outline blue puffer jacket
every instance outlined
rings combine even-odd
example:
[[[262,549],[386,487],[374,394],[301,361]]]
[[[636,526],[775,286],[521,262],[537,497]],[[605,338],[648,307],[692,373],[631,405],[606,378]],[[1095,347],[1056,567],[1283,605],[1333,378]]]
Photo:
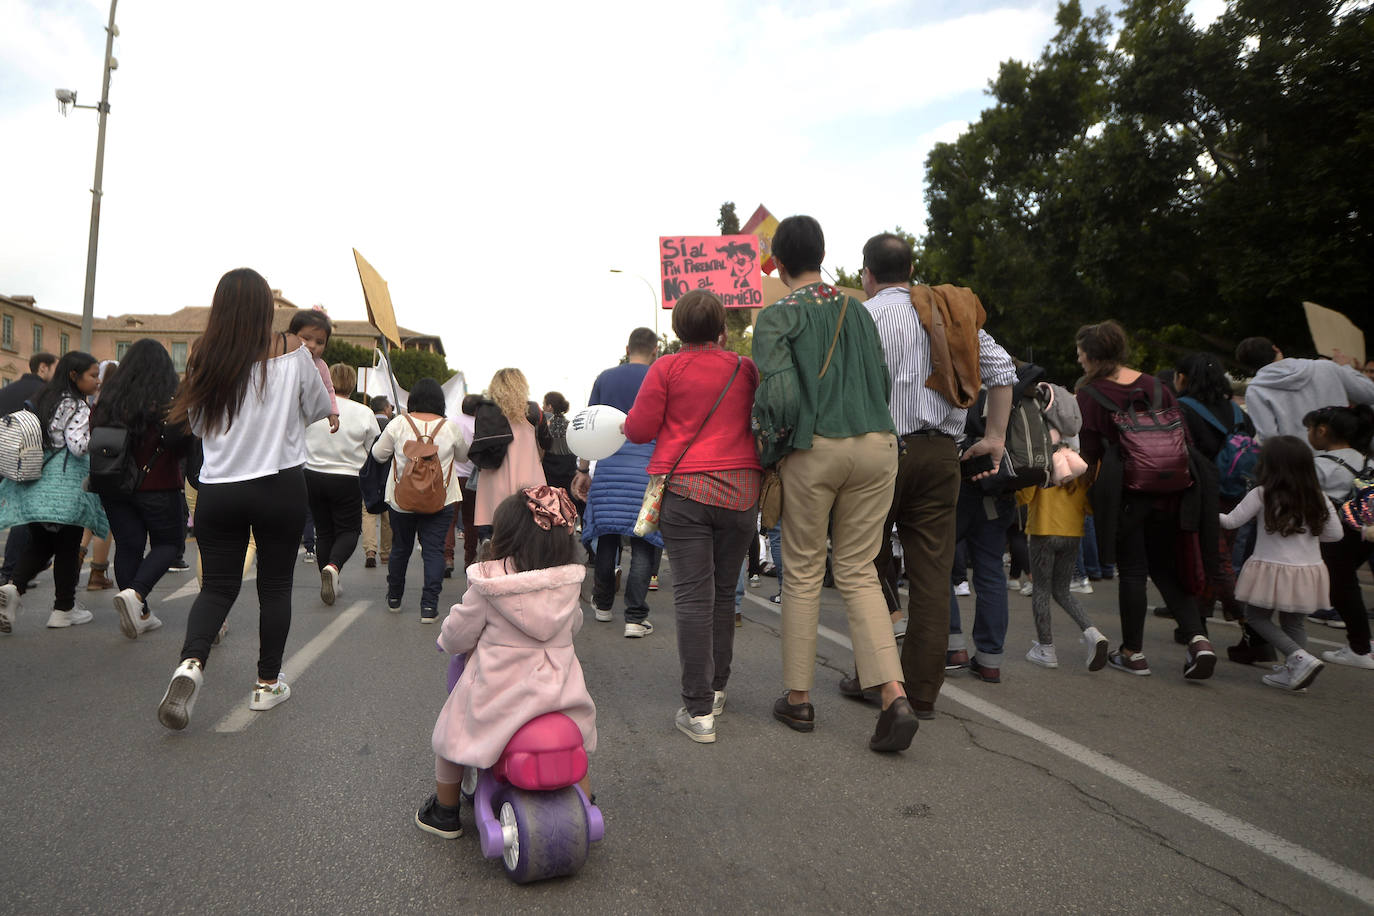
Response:
[[[597,462],[588,497],[582,532],[583,543],[591,542],[605,534],[633,535],[635,526],[648,482],[647,466],[654,449],[654,442],[638,444],[627,442],[613,455]],[[656,531],[645,539],[656,547],[663,547],[662,536]]]

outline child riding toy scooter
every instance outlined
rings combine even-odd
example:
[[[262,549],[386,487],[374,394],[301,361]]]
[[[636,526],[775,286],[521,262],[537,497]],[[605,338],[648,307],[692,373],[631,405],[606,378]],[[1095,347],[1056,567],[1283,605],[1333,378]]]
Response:
[[[518,730],[506,746],[499,760],[489,769],[466,768],[461,790],[472,802],[483,856],[490,858],[501,857],[507,877],[520,884],[556,876],[575,874],[586,861],[590,843],[603,839],[604,822],[599,808],[592,803],[577,784],[587,773],[588,761],[579,727],[565,714],[556,712],[537,716]],[[453,655],[448,668],[448,687],[451,692],[464,668],[465,656]]]

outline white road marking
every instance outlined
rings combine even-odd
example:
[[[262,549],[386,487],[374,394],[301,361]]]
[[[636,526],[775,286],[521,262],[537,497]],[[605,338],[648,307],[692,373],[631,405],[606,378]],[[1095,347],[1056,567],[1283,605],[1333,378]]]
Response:
[[[1110,779],[1307,875],[1334,889],[1350,895],[1364,903],[1374,905],[1374,880],[1316,853],[1239,819],[1054,732],[982,699],[962,689],[945,683],[940,695],[1029,738]],[[852,643],[845,635],[821,626],[821,636],[852,651]],[[780,607],[746,592],[747,598],[780,616]]]
[[[161,596],[158,600],[168,602],[198,594],[200,590],[200,584],[197,578],[192,576],[189,581],[171,593],[165,596]],[[244,584],[256,580],[257,576],[256,570],[243,579]]]
[[[283,673],[288,684],[292,684],[369,606],[370,602],[358,601],[340,614],[323,630],[283,664]],[[244,701],[215,725],[213,731],[223,733],[244,731],[259,714],[248,708],[251,693]]]

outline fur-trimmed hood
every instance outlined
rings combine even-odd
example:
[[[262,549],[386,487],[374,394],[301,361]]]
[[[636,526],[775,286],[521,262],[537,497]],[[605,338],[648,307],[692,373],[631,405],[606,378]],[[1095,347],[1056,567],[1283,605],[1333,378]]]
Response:
[[[581,586],[586,574],[585,565],[574,564],[524,572],[508,572],[505,561],[483,561],[467,568],[468,585],[482,595],[503,618],[534,639],[543,643],[568,626],[570,617],[581,614],[580,600]]]

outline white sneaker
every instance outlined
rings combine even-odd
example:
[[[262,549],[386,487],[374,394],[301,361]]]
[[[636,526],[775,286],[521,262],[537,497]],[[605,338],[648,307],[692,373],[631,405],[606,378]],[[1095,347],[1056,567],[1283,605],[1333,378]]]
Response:
[[[1293,689],[1300,690],[1309,687],[1325,666],[1322,661],[1304,650],[1300,649],[1289,656],[1287,662]]]
[[[1291,678],[1291,673],[1287,665],[1275,665],[1272,669],[1272,673],[1262,677],[1262,682],[1266,685],[1281,689],[1290,690],[1294,689]]]
[[[1031,596],[1033,592],[1033,583],[1030,579],[1023,582],[1020,588],[1020,594],[1024,596]]]
[[[1056,649],[1052,644],[1041,644],[1033,641],[1030,651],[1026,654],[1026,659],[1034,664],[1048,668],[1058,668]]]
[[[713,717],[722,715],[725,709],[726,699],[726,691],[714,691],[713,699],[712,712]]]
[[[320,589],[320,597],[324,604],[332,606],[341,590],[339,583],[339,572],[331,563],[320,569],[321,584]]]
[[[141,620],[143,602],[132,588],[125,588],[113,596],[113,606],[117,613],[121,632],[129,639],[136,639],[141,631],[136,621]]]
[[[140,616],[135,622],[140,635],[157,629],[162,626],[162,621],[150,612],[146,618]]]
[[[1087,666],[1089,671],[1097,671],[1102,669],[1107,663],[1109,651],[1109,640],[1095,627],[1089,627],[1083,631],[1083,641],[1088,645]]]
[[[1008,578],[1007,585],[1008,590],[1017,591],[1021,589],[1022,585],[1020,579]]]
[[[0,586],[0,633],[8,634],[12,632],[13,626],[17,621],[21,606],[21,598],[15,585],[10,583]]]
[[[184,729],[187,725],[199,691],[203,683],[203,675],[199,660],[187,659],[182,662],[175,671],[158,709],[158,719],[165,727],[176,730]]]
[[[716,739],[714,723],[714,716],[710,714],[702,716],[691,717],[685,707],[678,710],[675,717],[676,727],[694,741],[698,743],[714,743]]]
[[[280,673],[276,683],[269,685],[258,682],[255,686],[249,706],[250,710],[259,711],[269,710],[289,699],[291,692],[288,684]]]
[[[1082,594],[1093,594],[1093,588],[1089,581],[1086,577],[1079,580],[1074,580],[1070,587],[1071,592]]]
[[[893,631],[895,639],[901,639],[905,637],[908,627],[908,618],[905,616],[893,623]]]
[[[605,609],[595,608],[594,613],[595,619],[600,622],[611,622],[613,619],[613,609]]]
[[[89,623],[93,618],[92,612],[79,606],[75,606],[70,610],[66,611],[52,610],[47,622],[47,628],[65,628]]]
[[[647,618],[640,623],[625,623],[624,636],[628,638],[640,638],[651,634],[654,628],[651,622]]]
[[[1324,651],[1321,656],[1326,662],[1346,666],[1374,670],[1374,656],[1368,653],[1361,655],[1354,652],[1348,645],[1339,649]]]
[[[751,588],[757,588],[760,584],[760,577],[757,573],[753,575],[749,576],[748,583]]]
[[[969,583],[967,581],[963,581],[954,586],[954,595],[958,597],[966,597],[971,595],[971,591]]]

